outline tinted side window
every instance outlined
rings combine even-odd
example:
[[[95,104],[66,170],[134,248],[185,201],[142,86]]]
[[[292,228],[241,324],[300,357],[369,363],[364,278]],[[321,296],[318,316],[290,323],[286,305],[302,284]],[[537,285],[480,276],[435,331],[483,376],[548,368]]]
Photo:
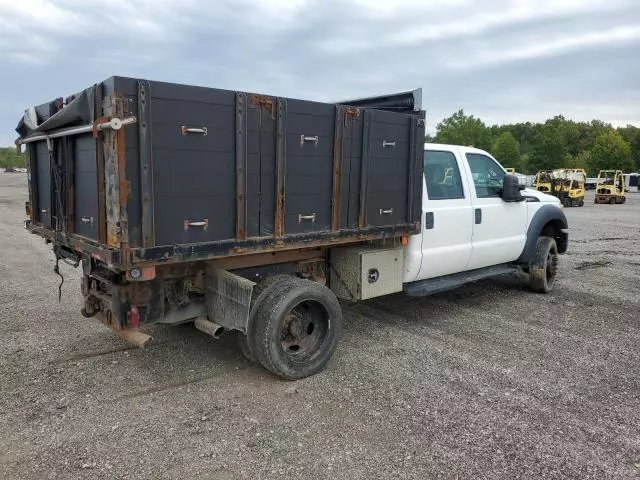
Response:
[[[453,153],[444,151],[426,151],[424,155],[424,173],[428,197],[430,200],[451,199],[457,199],[464,198],[464,193],[457,161]]]
[[[466,156],[471,170],[476,192],[476,197],[481,198],[492,197],[501,195],[505,173],[498,163],[486,155],[471,153],[467,153]]]

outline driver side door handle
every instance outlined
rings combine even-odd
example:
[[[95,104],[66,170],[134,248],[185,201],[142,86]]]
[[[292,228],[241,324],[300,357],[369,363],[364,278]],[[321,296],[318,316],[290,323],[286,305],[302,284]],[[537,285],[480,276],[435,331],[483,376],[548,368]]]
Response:
[[[433,229],[434,227],[434,212],[426,212],[425,215],[425,229]]]
[[[475,224],[481,224],[482,222],[482,211],[480,208],[476,208],[475,211]]]

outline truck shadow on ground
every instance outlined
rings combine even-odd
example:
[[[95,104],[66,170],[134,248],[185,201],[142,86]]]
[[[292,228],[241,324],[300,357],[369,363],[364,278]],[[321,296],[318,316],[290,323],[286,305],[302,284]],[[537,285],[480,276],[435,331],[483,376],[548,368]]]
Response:
[[[258,382],[264,384],[287,384],[268,372],[259,365],[244,358],[237,346],[237,333],[228,331],[217,340],[196,329],[191,323],[171,327],[157,324],[144,330],[154,338],[147,348],[139,349],[118,340],[113,345],[88,351],[86,347],[71,348],[69,355],[57,363],[65,363],[80,360],[89,360],[110,366],[116,358],[126,357],[127,368],[136,379],[126,391],[117,393],[120,399],[134,398],[214,379],[224,382]],[[435,327],[458,316],[460,309],[494,308],[497,296],[518,295],[528,287],[521,276],[507,275],[466,285],[458,289],[422,298],[410,297],[399,294],[358,303],[343,303],[344,318],[343,335],[348,339],[364,340],[363,335],[373,342],[386,336],[390,325],[403,329],[416,329]],[[350,348],[350,342],[346,342],[341,348]]]

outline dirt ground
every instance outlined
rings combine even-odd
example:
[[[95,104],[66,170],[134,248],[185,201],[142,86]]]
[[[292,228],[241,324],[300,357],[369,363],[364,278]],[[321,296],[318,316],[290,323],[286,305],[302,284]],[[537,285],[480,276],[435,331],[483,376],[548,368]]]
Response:
[[[630,193],[626,205],[594,205],[592,192],[583,208],[566,209],[571,228],[569,253],[561,258],[560,280],[553,295],[530,294],[521,278],[513,276],[480,282],[455,291],[421,299],[394,296],[345,307],[344,338],[325,372],[299,382],[282,382],[241,357],[230,337],[216,341],[190,326],[150,328],[155,340],[145,351],[130,347],[102,325],[80,316],[79,272],[65,266],[62,304],[57,301],[59,278],[53,274],[53,256],[43,241],[22,229],[26,174],[0,174],[0,477],[8,479],[179,479],[336,478],[358,479],[499,478],[640,478],[640,194]]]

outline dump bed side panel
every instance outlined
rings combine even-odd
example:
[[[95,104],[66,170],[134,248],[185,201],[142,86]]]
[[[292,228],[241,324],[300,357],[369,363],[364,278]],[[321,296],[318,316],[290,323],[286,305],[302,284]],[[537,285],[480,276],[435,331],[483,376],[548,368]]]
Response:
[[[334,105],[287,99],[286,124],[286,146],[284,214],[284,235],[331,230],[333,143],[335,111]]]
[[[368,108],[365,100],[357,107],[119,77],[113,77],[79,94],[71,109],[52,102],[36,108],[40,125],[49,118],[56,128],[99,122],[108,122],[110,118],[134,118],[134,123],[123,126],[121,130],[102,130],[54,139],[53,167],[45,140],[30,143],[33,223],[50,231],[55,227],[56,202],[64,205],[65,233],[90,241],[92,255],[98,247],[110,258],[124,259],[123,268],[138,263],[206,258],[272,248],[341,244],[343,238],[352,241],[413,234],[419,230],[424,112],[406,109],[404,113]],[[57,174],[62,178],[60,199],[55,190]]]
[[[235,118],[235,95],[231,92],[209,89],[196,89],[186,86],[151,82],[151,127],[153,134],[152,152],[153,164],[153,186],[155,241],[156,245],[199,243],[235,238],[235,144],[234,140]]]

